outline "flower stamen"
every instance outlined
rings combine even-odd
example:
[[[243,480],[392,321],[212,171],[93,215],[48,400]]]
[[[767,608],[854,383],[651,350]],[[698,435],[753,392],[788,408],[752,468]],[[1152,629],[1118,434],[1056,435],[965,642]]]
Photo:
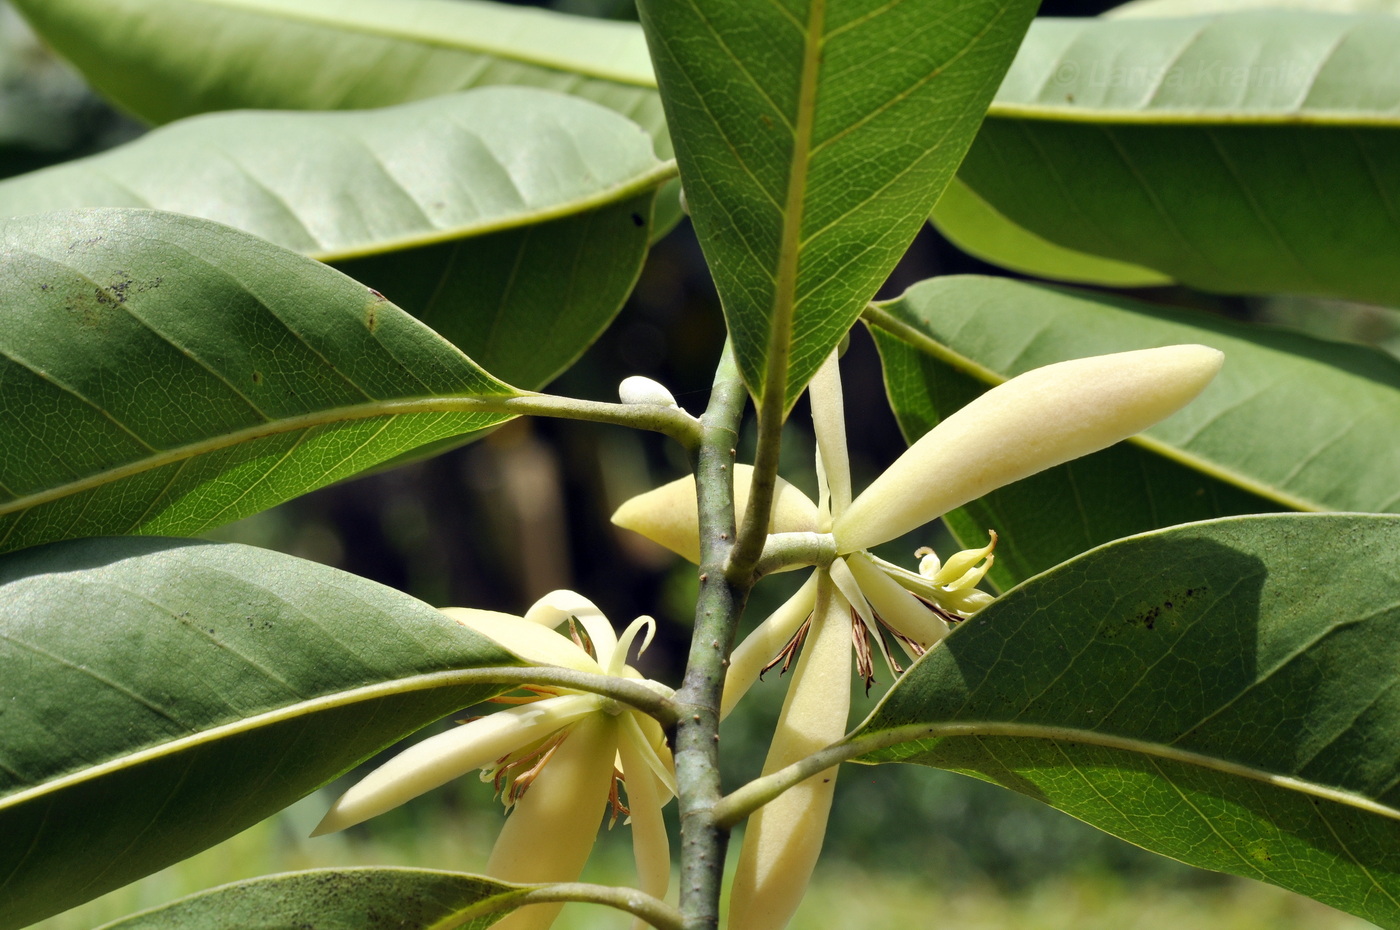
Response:
[[[762,681],[763,675],[781,662],[780,676],[787,673],[792,663],[798,654],[809,630],[812,620],[812,614],[809,613],[806,619],[774,658],[760,670],[758,678]]]

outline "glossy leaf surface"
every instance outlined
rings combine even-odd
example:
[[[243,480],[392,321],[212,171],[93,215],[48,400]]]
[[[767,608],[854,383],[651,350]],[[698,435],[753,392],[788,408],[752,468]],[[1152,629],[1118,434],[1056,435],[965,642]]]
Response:
[[[974,192],[958,177],[948,184],[930,219],[937,230],[961,250],[977,258],[1022,274],[1062,281],[1111,287],[1157,286],[1170,283],[1170,278],[1152,270],[1059,246],[1010,221]]]
[[[135,533],[194,534],[358,472],[429,442],[468,434],[504,420],[504,414],[479,412],[482,399],[510,397],[515,391],[485,373],[461,352],[371,290],[320,264],[235,230],[198,219],[145,211],[103,210],[12,219],[0,227],[6,325],[0,333],[0,551],[76,536]]]
[[[109,152],[0,182],[0,215],[18,215],[84,207],[145,207],[199,216],[234,226],[340,267],[424,321],[502,378],[531,389],[541,387],[571,363],[611,321],[630,292],[647,253],[655,193],[674,170],[654,157],[650,138],[628,119],[587,101],[529,88],[491,87],[368,112],[221,112],[177,122]]]
[[[314,927],[318,930],[360,930],[375,926],[374,919],[380,915],[402,930],[482,930],[501,919],[502,912],[472,918],[472,911],[522,894],[518,887],[482,876],[423,869],[368,867],[295,872],[240,882],[211,890],[104,925],[103,930],[154,930],[177,927],[199,930],[280,930],[290,927]]]
[[[1258,11],[1199,18],[1039,20],[1030,32],[958,176],[1007,219],[1060,246],[1147,267],[1197,288],[1226,293],[1291,292],[1400,304],[1400,280],[1392,257],[1400,251],[1400,181],[1391,167],[1400,161],[1400,84],[1395,80],[1393,50],[1400,42],[1400,18],[1382,15],[1333,15],[1303,11]]]
[[[519,663],[424,603],[358,577],[282,554],[241,546],[160,539],[108,538],[65,542],[0,557],[0,813],[0,926],[8,930],[55,913],[193,854],[268,816],[409,733],[500,688],[464,683],[458,670]]]
[[[801,0],[761,4],[738,0],[644,2],[639,4],[657,68],[692,217],[721,296],[742,374],[756,397],[766,393],[771,372],[789,405],[903,254],[961,159],[1034,11],[1025,0],[877,2],[873,0]]]
[[[908,761],[964,772],[1034,797],[1129,841],[1191,864],[1272,882],[1388,927],[1400,926],[1400,755],[1396,749],[1400,648],[1394,580],[1400,572],[1400,517],[1316,514],[1233,518],[1134,537],[1088,553],[1006,594],[932,650],[901,679],[857,732],[862,737],[889,731],[897,746],[867,756],[869,761]]]
[[[988,527],[1002,535],[995,578],[1003,587],[1048,568],[1085,549],[1131,533],[1214,516],[1285,508],[1387,511],[1400,506],[1400,463],[1389,439],[1400,432],[1400,362],[1378,351],[1118,298],[998,279],[958,276],[921,283],[885,308],[897,319],[888,330],[877,329],[891,401],[911,441],[994,382],[1063,359],[1178,343],[1202,343],[1225,351],[1225,367],[1213,384],[1184,410],[1147,431],[1140,443],[1112,448],[996,491],[951,520],[967,541],[984,539]]]
[[[348,112],[230,112],[205,115],[161,128],[114,150],[0,182],[0,214],[14,216],[88,207],[138,207],[190,214],[233,226],[323,261],[362,257],[527,226],[631,199],[662,184],[672,173],[654,157],[650,140],[637,125],[607,109],[577,99],[527,88],[495,87],[376,110]]]
[[[22,0],[15,4],[46,39],[81,70],[94,86],[138,116],[157,124],[212,110],[239,109],[333,110],[380,107],[485,85],[510,84],[543,87],[589,99],[629,116],[657,137],[666,155],[663,120],[644,40],[637,26],[474,0],[155,0]]]

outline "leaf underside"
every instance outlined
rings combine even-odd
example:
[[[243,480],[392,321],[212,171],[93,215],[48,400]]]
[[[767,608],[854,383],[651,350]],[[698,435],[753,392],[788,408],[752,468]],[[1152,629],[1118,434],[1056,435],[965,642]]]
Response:
[[[671,125],[692,218],[720,293],[742,375],[756,397],[765,394],[771,371],[788,407],[905,251],[961,159],[1033,13],[1033,3],[984,0],[954,5],[928,0],[892,4],[870,0],[797,0],[757,4],[741,0],[708,3],[672,2],[639,4]]]
[[[0,795],[0,928],[21,927],[194,854],[274,813],[404,736],[501,688],[462,683],[454,670],[519,663],[420,601],[355,576],[282,554],[235,545],[142,538],[72,540],[0,556]]]
[[[145,211],[99,210],[10,220],[1,227],[7,324],[0,334],[0,551],[71,537],[134,533],[193,534],[271,506],[438,439],[470,434],[506,419],[506,415],[453,410],[451,398],[506,398],[516,391],[488,375],[454,347],[369,289],[309,259],[240,232],[198,219]]]
[[[1400,19],[1383,15],[1337,15],[1295,10],[1272,10],[1164,20],[1039,20],[1030,32],[958,176],[1008,221],[1063,247],[1149,268],[1196,288],[1225,293],[1303,293],[1390,304],[1400,303],[1400,281],[1393,258],[1400,248],[1400,182],[1392,168],[1400,159],[1400,100],[1391,53],[1400,41]]]
[[[1378,351],[1225,320],[1210,315],[1085,292],[976,276],[951,276],[922,283],[883,307],[908,328],[876,329],[892,405],[911,441],[993,383],[1036,367],[1071,358],[1172,344],[1199,343],[1222,349],[1227,360],[1219,377],[1186,409],[1146,431],[1143,443],[1114,447],[1003,488],[949,518],[965,541],[983,543],[988,527],[1002,535],[994,578],[1002,588],[1049,568],[1087,548],[1133,533],[1215,516],[1281,509],[1391,511],[1400,506],[1400,460],[1389,438],[1400,433],[1400,362]]]
[[[100,930],[160,930],[174,926],[196,930],[285,930],[290,927],[314,927],[318,930],[374,930],[391,927],[402,930],[483,930],[503,917],[503,910],[476,917],[462,914],[524,893],[517,886],[470,874],[407,868],[366,867],[295,872],[230,884],[107,924]]]
[[[866,761],[908,761],[965,772],[1037,798],[1129,841],[1188,863],[1279,884],[1387,927],[1400,926],[1400,752],[1396,748],[1400,607],[1393,592],[1400,569],[1400,518],[1377,515],[1293,514],[1218,520],[1135,537],[1089,552],[1007,593],[915,664],[859,729],[859,736],[910,726],[910,740],[869,756]]]

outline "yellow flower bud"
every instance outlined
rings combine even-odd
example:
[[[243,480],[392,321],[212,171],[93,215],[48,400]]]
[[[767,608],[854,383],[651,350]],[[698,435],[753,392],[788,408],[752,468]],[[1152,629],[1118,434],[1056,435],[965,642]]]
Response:
[[[1162,420],[1196,397],[1220,370],[1224,354],[1202,345],[1181,345],[1072,360],[1032,370],[995,387],[950,416],[914,444],[837,518],[833,529],[840,553],[862,550],[897,537],[1001,486],[1114,444]]]
[[[748,821],[734,879],[729,909],[729,930],[782,930],[798,907],[818,859],[833,796],[837,771],[834,767],[801,782],[758,810]],[[762,773],[768,775],[832,743],[844,735],[849,708],[851,663],[849,606],[823,571],[819,576],[816,616],[786,698]]]
[[[697,500],[694,477],[690,475],[630,499],[621,505],[611,519],[615,525],[636,532],[698,564],[700,559]],[[806,495],[783,479],[778,477],[769,532],[815,532],[818,524],[818,508]],[[747,465],[737,465],[733,468],[735,509],[740,516],[747,505],[754,468]]]

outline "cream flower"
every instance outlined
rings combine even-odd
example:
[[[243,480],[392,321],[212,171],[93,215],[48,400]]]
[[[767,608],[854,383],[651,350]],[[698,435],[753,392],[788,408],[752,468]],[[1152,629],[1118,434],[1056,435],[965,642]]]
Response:
[[[818,451],[819,503],[780,482],[769,532],[829,533],[835,557],[733,651],[721,711],[726,715],[762,671],[781,660],[785,669],[805,637],[809,640],[793,678],[764,768],[767,775],[838,739],[844,733],[849,699],[850,654],[840,633],[851,616],[858,670],[870,685],[872,641],[896,675],[902,670],[882,631],[887,628],[904,652],[917,657],[948,633],[949,623],[970,616],[992,599],[976,588],[991,564],[995,533],[986,547],[958,552],[943,565],[930,550],[921,550],[920,572],[911,572],[874,557],[864,550],[895,538],[1001,486],[1116,443],[1175,412],[1199,394],[1221,368],[1223,353],[1203,346],[1174,346],[1062,362],[1027,372],[981,395],[917,441],[861,494],[852,499],[836,353],[824,365],[809,387]],[[819,851],[837,774],[834,768],[809,779],[760,809],[749,819],[728,913],[732,930],[775,930],[785,925],[801,900]],[[694,479],[683,479],[626,502],[612,519],[694,560],[699,552]],[[735,469],[736,511],[747,501],[752,470]]]
[[[503,880],[517,882],[576,881],[591,851],[605,804],[629,815],[641,891],[663,898],[670,878],[669,845],[660,809],[676,792],[670,753],[659,725],[650,717],[604,696],[555,687],[531,686],[529,697],[500,699],[515,705],[414,745],[369,775],[338,799],[312,835],[334,832],[363,821],[471,771],[482,769],[482,780],[492,780],[511,813],[492,850],[485,873]],[[442,611],[530,664],[636,679],[665,695],[671,691],[663,685],[645,680],[625,662],[634,641],[645,633],[639,652],[647,646],[656,626],[650,617],[636,619],[619,637],[595,605],[571,591],[556,591],[536,602],[523,618],[482,610],[447,608]],[[521,930],[549,927],[562,905],[536,905],[517,910],[494,927]],[[625,782],[627,805],[624,809],[616,791],[619,777]],[[568,621],[570,637],[553,629]]]

